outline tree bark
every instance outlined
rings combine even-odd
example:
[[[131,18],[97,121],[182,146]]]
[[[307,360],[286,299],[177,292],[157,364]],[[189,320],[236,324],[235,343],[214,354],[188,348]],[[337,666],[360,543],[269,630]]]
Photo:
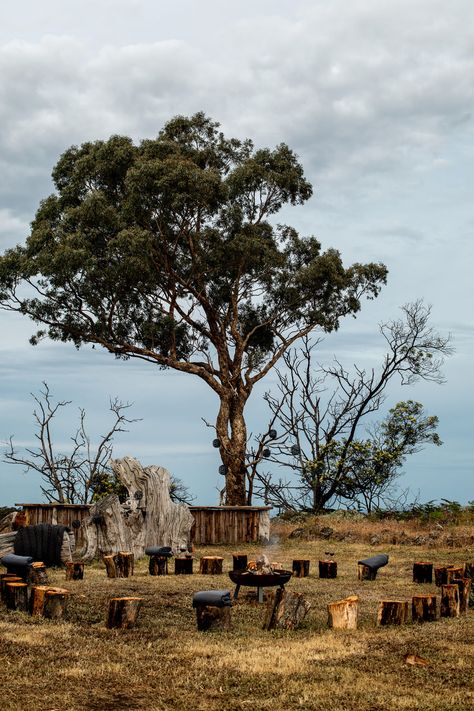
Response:
[[[76,562],[66,562],[66,580],[82,580],[84,576],[84,562]]]
[[[419,595],[413,596],[412,601],[412,622],[428,622],[436,620],[437,609],[436,594],[423,594]]]
[[[106,625],[108,629],[117,628],[126,629],[134,627],[137,620],[139,611],[144,598],[132,597],[125,597],[123,598],[114,598],[110,599],[109,604]]]
[[[319,578],[326,579],[331,579],[337,577],[337,562],[332,560],[327,560],[323,561],[319,561]]]
[[[432,584],[433,576],[433,564],[430,562],[415,562],[413,565],[413,582],[421,584],[428,583]]]
[[[223,607],[201,605],[196,607],[196,614],[197,628],[199,631],[216,630],[225,630],[227,631],[231,629],[231,606],[221,606]]]
[[[45,592],[43,611],[43,615],[45,618],[57,620],[63,618],[65,612],[67,600],[69,595],[69,591],[61,588],[48,588]]]
[[[28,612],[28,585],[24,582],[6,582],[6,607],[11,610],[16,610],[24,612]]]
[[[244,393],[240,382],[240,391],[230,398],[227,394],[221,398],[220,406],[216,421],[216,434],[221,443],[220,453],[223,464],[226,468],[225,479],[225,504],[232,506],[242,506],[247,504],[246,487],[247,473],[246,464],[247,432],[245,420],[243,413],[248,395]],[[229,384],[229,389],[234,390],[233,386]]]
[[[211,575],[222,574],[223,562],[223,558],[218,556],[205,556],[200,558],[200,567],[199,572],[202,574],[209,574]]]
[[[278,588],[275,592],[270,595],[266,608],[265,617],[262,629],[266,630],[279,629],[294,629],[299,626],[307,614],[311,606],[309,602],[305,600],[302,594],[289,592],[282,588]]]
[[[358,615],[358,603],[359,599],[356,595],[328,604],[328,626],[334,629],[357,629]]]
[[[445,584],[441,586],[441,596],[440,617],[458,617],[460,614],[460,603],[459,588],[457,584]]]
[[[384,625],[401,625],[406,623],[408,619],[408,601],[392,600],[382,600],[379,604],[377,619],[377,625],[383,626]]]

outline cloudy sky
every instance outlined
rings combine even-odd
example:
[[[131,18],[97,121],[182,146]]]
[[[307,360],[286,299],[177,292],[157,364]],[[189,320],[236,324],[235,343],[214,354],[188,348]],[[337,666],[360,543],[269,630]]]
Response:
[[[50,172],[61,153],[71,145],[120,133],[138,139],[154,136],[170,117],[202,110],[219,122],[227,136],[250,137],[261,147],[287,142],[298,154],[316,191],[307,205],[286,211],[282,218],[305,234],[316,234],[324,245],[339,248],[345,261],[383,261],[390,270],[389,283],[377,300],[367,305],[357,320],[343,323],[339,332],[320,345],[320,360],[337,356],[372,367],[381,353],[376,324],[398,316],[400,305],[421,297],[432,306],[432,325],[444,334],[451,333],[456,351],[445,367],[446,384],[391,389],[391,403],[408,398],[421,400],[430,414],[438,414],[443,447],[422,452],[407,462],[402,482],[424,501],[443,497],[466,502],[474,498],[472,483],[473,315],[474,145],[474,9],[471,0],[256,0],[231,3],[224,0],[177,0],[173,4],[151,0],[21,0],[0,5],[0,244],[2,250],[24,241],[39,201],[51,192]],[[13,434],[20,445],[34,442],[31,395],[46,381],[55,397],[73,402],[57,423],[56,440],[66,446],[80,406],[86,408],[92,436],[105,431],[109,396],[135,403],[130,414],[144,418],[117,442],[115,453],[166,466],[189,485],[201,504],[217,503],[218,459],[200,417],[213,418],[217,404],[212,393],[189,376],[156,370],[149,364],[123,363],[95,350],[45,343],[34,349],[27,342],[33,326],[19,316],[1,312],[0,440]],[[40,499],[37,479],[0,463],[0,505]],[[275,383],[270,376],[249,407],[249,424],[255,432],[265,427],[267,415],[260,396]]]

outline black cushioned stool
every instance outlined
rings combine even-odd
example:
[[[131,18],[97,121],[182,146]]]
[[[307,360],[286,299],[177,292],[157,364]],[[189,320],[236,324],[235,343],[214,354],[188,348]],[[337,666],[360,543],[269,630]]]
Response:
[[[227,590],[210,590],[206,591],[201,591],[194,594],[192,604],[196,611],[197,629],[201,631],[212,630],[216,629],[221,630],[230,630],[231,626],[231,593]]]
[[[1,564],[7,568],[7,572],[16,575],[24,580],[27,578],[33,559],[31,556],[23,556],[12,553],[11,554],[7,554],[0,559]]]
[[[146,548],[145,549],[145,554],[150,556],[149,565],[149,571],[150,575],[168,575],[168,559],[173,555],[171,547],[166,546],[166,547],[151,546]]]
[[[388,555],[384,554],[380,554],[375,556],[358,561],[358,576],[359,580],[375,580],[378,570],[382,567],[388,564]]]

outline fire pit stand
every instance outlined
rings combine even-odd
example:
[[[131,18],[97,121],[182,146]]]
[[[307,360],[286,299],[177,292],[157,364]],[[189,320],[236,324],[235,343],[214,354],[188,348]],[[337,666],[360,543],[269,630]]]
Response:
[[[283,590],[285,585],[292,577],[292,571],[279,570],[272,573],[264,574],[259,574],[249,571],[229,571],[229,576],[231,580],[236,586],[234,592],[233,598],[237,600],[241,586],[256,587],[257,591],[257,596],[258,602],[263,603],[263,590],[267,587],[279,587]]]

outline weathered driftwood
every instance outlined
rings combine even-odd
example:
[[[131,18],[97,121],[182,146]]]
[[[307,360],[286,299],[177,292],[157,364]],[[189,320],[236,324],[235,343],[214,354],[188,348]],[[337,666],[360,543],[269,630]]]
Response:
[[[337,577],[337,562],[332,560],[326,560],[322,561],[319,561],[319,578],[326,579],[332,579]]]
[[[66,580],[82,580],[84,576],[84,562],[78,561],[74,562],[70,561],[66,563]]]
[[[377,625],[401,625],[406,623],[408,619],[408,601],[394,600],[382,600],[379,604],[377,616]]]
[[[270,595],[265,612],[265,617],[263,625],[263,630],[282,629],[294,629],[299,626],[309,611],[311,604],[305,599],[301,593],[288,592],[283,588],[279,588]]]
[[[6,585],[6,597],[5,599],[7,608],[11,610],[16,610],[26,612],[28,611],[28,585],[24,582],[8,582]]]
[[[357,629],[358,615],[358,596],[353,595],[341,600],[328,604],[328,626],[335,629]]]
[[[441,586],[441,594],[440,617],[458,617],[460,614],[460,603],[459,588],[457,584],[446,584]]]
[[[203,556],[200,560],[200,566],[199,570],[200,574],[209,574],[213,575],[218,574],[222,574],[223,562],[223,558],[219,556]]]
[[[218,630],[231,630],[231,606],[226,606],[218,607],[216,606],[200,605],[196,607],[196,614],[197,628],[199,631]]]
[[[111,466],[118,481],[126,487],[130,497],[122,505],[116,495],[107,496],[91,507],[90,516],[84,523],[85,547],[80,554],[82,559],[89,560],[100,555],[115,553],[121,550],[131,551],[137,559],[143,557],[145,548],[151,546],[170,546],[175,550],[189,542],[191,528],[194,520],[187,506],[173,502],[169,496],[170,476],[167,470],[158,466],[143,467],[137,459],[128,457],[111,461]]]
[[[429,562],[415,562],[413,565],[413,582],[421,584],[428,583],[432,584],[433,576],[433,563]]]
[[[436,594],[421,594],[412,597],[412,622],[427,622],[436,620],[437,608]]]
[[[57,620],[62,618],[64,615],[69,594],[68,590],[61,588],[49,588],[45,591],[43,609],[43,615],[45,618]]]
[[[174,571],[176,575],[183,574],[193,574],[193,557],[187,557],[185,558],[175,558],[175,566]]]
[[[110,599],[109,604],[106,623],[107,628],[118,628],[125,629],[133,627],[136,622],[143,598],[133,597],[124,597],[120,598],[114,598]]]
[[[14,553],[14,542],[16,534],[16,531],[11,531],[4,533],[0,534],[0,558],[10,553]]]

